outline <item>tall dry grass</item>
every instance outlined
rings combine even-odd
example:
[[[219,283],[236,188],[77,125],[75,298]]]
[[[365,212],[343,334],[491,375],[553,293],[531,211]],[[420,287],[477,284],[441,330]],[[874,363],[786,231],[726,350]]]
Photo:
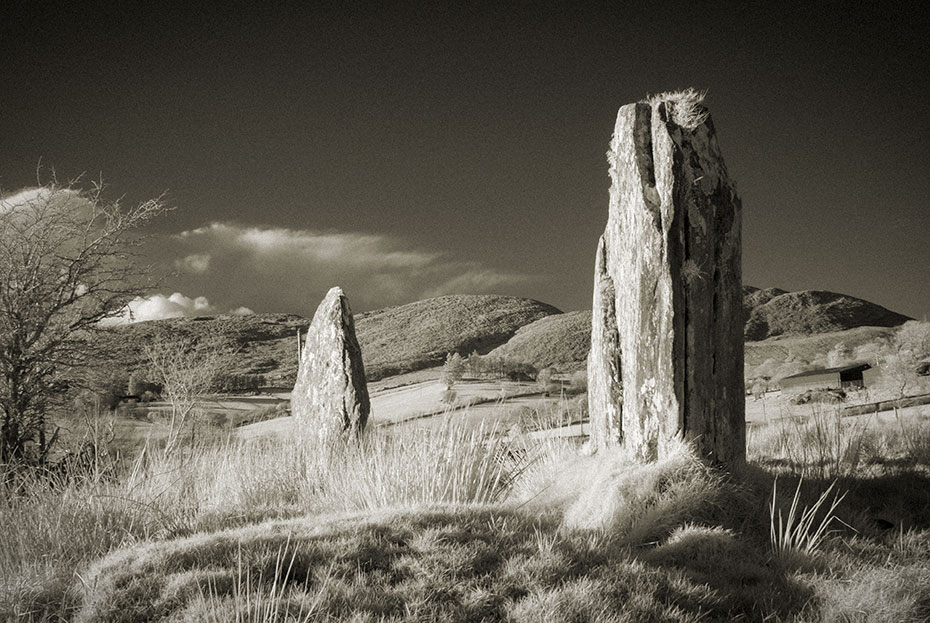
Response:
[[[831,525],[836,519],[835,511],[846,495],[836,493],[828,505],[828,499],[836,484],[832,483],[812,505],[801,507],[800,500],[802,481],[799,481],[788,510],[784,514],[778,503],[777,478],[774,483],[770,505],[770,542],[775,554],[784,561],[796,563],[817,554],[830,533]]]
[[[360,444],[348,446],[325,466],[296,439],[206,442],[184,447],[169,455],[144,449],[133,462],[81,465],[60,474],[0,468],[0,572],[0,613],[47,612],[53,603],[69,605],[68,589],[80,567],[112,550],[144,540],[176,537],[271,519],[294,517],[306,513],[416,507],[443,504],[483,504],[501,500],[510,488],[512,466],[500,458],[506,454],[505,441],[495,428],[469,427],[451,418],[444,426],[390,433],[374,430]]]
[[[498,539],[504,523],[513,524],[500,547],[509,548],[498,586],[473,598],[503,600],[516,582],[535,591],[508,607],[515,620],[531,620],[552,608],[576,608],[589,614],[616,602],[605,591],[620,590],[615,578],[600,571],[607,557],[631,579],[649,595],[653,615],[662,610],[668,582],[679,582],[682,567],[698,586],[716,586],[734,600],[731,605],[710,596],[688,615],[700,620],[702,611],[751,613],[778,599],[787,599],[784,615],[813,597],[795,586],[793,565],[814,537],[813,550],[824,550],[824,567],[851,581],[867,583],[876,575],[854,571],[862,556],[842,562],[842,548],[830,546],[820,519],[829,504],[806,523],[804,506],[811,508],[820,491],[777,502],[788,516],[767,508],[765,491],[758,495],[701,464],[685,446],[663,461],[644,466],[623,455],[581,456],[572,441],[553,439],[515,448],[495,427],[471,427],[452,417],[439,426],[377,429],[322,468],[319,459],[294,439],[217,440],[186,447],[170,456],[145,451],[133,461],[120,464],[101,461],[61,473],[17,472],[8,468],[0,476],[0,619],[65,620],[82,600],[83,570],[119,548],[162,539],[166,545],[188,535],[193,543],[224,529],[243,526],[243,546],[261,531],[254,525],[271,519],[304,523],[301,516],[386,509],[414,509],[401,532],[418,531],[423,508],[444,505],[482,509],[481,539]],[[913,462],[926,450],[922,434],[930,425],[920,418],[867,426],[823,412],[821,421],[780,420],[750,437],[750,455],[780,461],[774,471],[813,478],[860,474],[883,451]],[[336,583],[325,590],[304,586],[299,596],[287,594],[279,576],[286,557],[297,550],[279,549],[223,571],[223,582],[190,597],[203,602],[198,612],[223,611],[230,620],[284,620],[288,615],[282,604],[300,601],[299,613],[316,612],[318,598],[334,613],[352,605],[350,594],[377,603],[372,589],[319,566],[316,572]],[[396,559],[399,570],[426,557],[438,564],[450,556],[448,541],[429,538]],[[818,599],[840,612],[850,612],[853,594],[833,582],[803,579],[818,586]],[[905,554],[899,568],[921,579],[929,556],[924,551]],[[429,600],[431,570],[424,568],[408,591],[411,599]],[[742,582],[747,575],[769,578],[765,594]],[[764,547],[774,526],[778,542],[790,555],[780,555]],[[366,545],[351,566],[382,555]],[[920,602],[898,602],[895,611],[920,612]],[[208,560],[197,577],[215,577]],[[763,486],[771,492],[771,475],[762,473]],[[165,572],[181,576],[166,560]],[[333,548],[345,537],[334,533]],[[374,570],[371,581],[383,581]],[[480,573],[468,582],[482,582]]]
[[[804,417],[783,417],[765,424],[751,427],[747,434],[747,457],[752,462],[774,467],[780,471],[805,477],[826,480],[864,475],[886,470],[890,466],[903,469],[930,465],[930,407],[919,407],[906,414],[899,414],[893,419],[879,419],[871,415],[844,417],[840,408],[812,404],[810,416]]]
[[[512,483],[510,469],[505,459],[510,448],[499,427],[492,425],[466,426],[456,418],[447,418],[442,425],[415,429],[407,428],[373,432],[358,444],[349,446],[335,457],[319,474],[317,503],[328,510],[372,510],[390,507],[406,508],[440,504],[482,504],[498,502],[506,495]]]

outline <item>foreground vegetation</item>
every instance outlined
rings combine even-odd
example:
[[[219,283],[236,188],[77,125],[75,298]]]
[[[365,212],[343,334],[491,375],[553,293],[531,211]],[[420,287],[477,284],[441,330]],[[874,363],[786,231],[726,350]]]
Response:
[[[620,453],[588,458],[564,441],[526,448],[509,446],[499,432],[451,425],[391,436],[379,430],[325,471],[292,440],[242,442],[214,441],[169,455],[147,451],[132,462],[91,461],[61,472],[4,472],[1,504],[0,609],[8,619],[103,621],[175,620],[238,621],[330,620],[697,621],[719,620],[924,621],[930,614],[930,417],[926,410],[896,424],[872,426],[824,412],[819,419],[779,422],[750,432],[750,466],[727,478],[696,461],[687,448],[659,463],[639,466]]]

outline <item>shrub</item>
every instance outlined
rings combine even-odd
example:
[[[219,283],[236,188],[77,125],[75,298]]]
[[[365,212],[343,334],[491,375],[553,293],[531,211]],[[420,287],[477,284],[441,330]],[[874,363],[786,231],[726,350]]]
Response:
[[[845,402],[846,398],[846,391],[835,389],[809,389],[791,398],[790,402],[794,405],[802,405],[812,403],[836,404]]]
[[[441,371],[440,380],[446,386],[447,390],[451,390],[457,382],[463,378],[465,370],[465,364],[461,356],[457,353],[448,353],[446,361]]]
[[[579,393],[587,391],[588,383],[588,376],[586,370],[578,370],[572,374],[569,387],[572,392]]]

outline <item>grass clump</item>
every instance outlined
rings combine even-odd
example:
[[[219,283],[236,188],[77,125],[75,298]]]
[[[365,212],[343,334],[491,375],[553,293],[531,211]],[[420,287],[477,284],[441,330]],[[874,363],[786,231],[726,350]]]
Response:
[[[507,494],[512,480],[501,457],[506,454],[509,446],[495,425],[470,427],[453,417],[447,417],[442,425],[391,431],[378,431],[370,435],[359,444],[347,446],[319,476],[319,496],[314,504],[328,511],[373,510],[390,507],[414,507],[436,504],[480,504],[497,502]]]
[[[689,88],[684,90],[675,92],[665,92],[653,95],[647,97],[646,101],[653,109],[661,105],[665,106],[669,119],[681,127],[691,130],[695,129],[707,120],[709,114],[703,103],[707,91],[698,91],[693,88]]]
[[[520,502],[535,508],[557,508],[563,511],[565,526],[575,529],[609,532],[626,545],[639,545],[657,542],[688,521],[719,514],[722,498],[728,495],[731,505],[741,503],[743,495],[740,491],[727,485],[723,476],[698,460],[693,451],[687,444],[680,442],[677,448],[664,458],[652,463],[643,463],[619,447],[590,456],[579,456],[568,447],[554,448],[540,463],[529,470],[526,477],[516,488],[515,495]]]
[[[888,469],[909,469],[930,467],[930,410],[923,406],[910,415],[881,420],[871,415],[844,417],[840,409],[812,405],[810,415],[806,417],[783,417],[772,422],[751,427],[748,432],[747,454],[750,461],[764,465],[777,471],[825,480],[883,473]]]
[[[836,519],[835,511],[845,495],[834,496],[828,507],[827,500],[836,483],[832,483],[811,506],[800,508],[799,499],[802,484],[800,479],[786,516],[777,505],[777,480],[773,485],[772,498],[770,506],[770,538],[773,550],[777,556],[783,559],[795,559],[799,557],[811,557],[817,554],[823,542],[829,534],[831,523]]]

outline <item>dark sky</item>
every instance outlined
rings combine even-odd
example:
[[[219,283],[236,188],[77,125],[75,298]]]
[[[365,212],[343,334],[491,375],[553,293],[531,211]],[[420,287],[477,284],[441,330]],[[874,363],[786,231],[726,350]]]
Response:
[[[440,2],[376,9],[372,3],[336,5],[308,2],[289,11],[258,3],[207,10],[192,2],[132,9],[127,5],[4,3],[0,9],[0,186],[6,193],[35,184],[37,162],[55,168],[60,178],[103,175],[113,192],[135,202],[166,191],[175,210],[157,225],[152,254],[177,272],[162,288],[182,307],[202,295],[201,309],[312,312],[330,285],[342,284],[357,311],[444,293],[493,292],[532,297],[568,310],[590,308],[595,245],[607,219],[607,149],[617,109],[650,93],[693,87],[706,90],[722,149],[744,203],[744,283],[763,287],[830,290],[852,294],[918,318],[930,314],[930,160],[930,60],[927,19],[918,4],[883,3],[860,9],[849,3],[802,8],[625,2],[563,5],[467,3],[465,8],[440,8]]]

